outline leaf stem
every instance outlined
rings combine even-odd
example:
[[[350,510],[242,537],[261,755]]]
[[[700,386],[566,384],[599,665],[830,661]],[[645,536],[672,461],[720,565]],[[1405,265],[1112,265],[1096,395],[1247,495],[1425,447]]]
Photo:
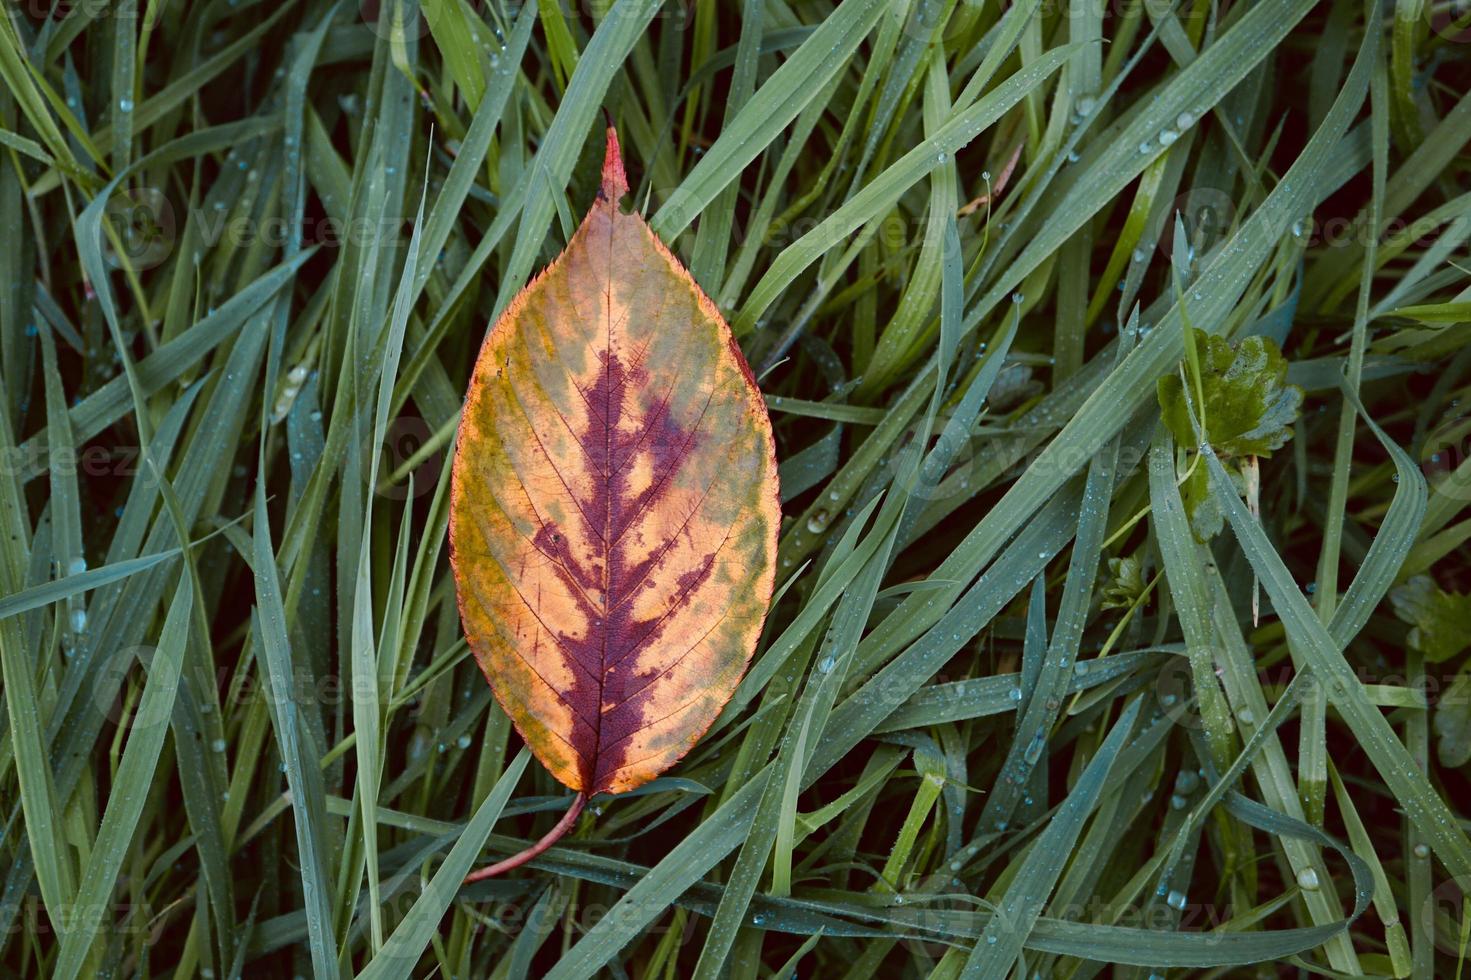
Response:
[[[547,850],[563,837],[574,825],[587,800],[585,793],[578,792],[567,811],[558,823],[536,843],[516,854],[488,867],[472,873],[465,878],[464,885],[490,878],[515,868],[532,860]]]

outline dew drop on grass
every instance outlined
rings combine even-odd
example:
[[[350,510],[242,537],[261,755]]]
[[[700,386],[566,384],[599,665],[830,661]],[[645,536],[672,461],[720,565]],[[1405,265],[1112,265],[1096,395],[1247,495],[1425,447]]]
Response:
[[[86,559],[80,557],[75,557],[69,562],[67,575],[76,575],[85,571],[87,567]]]
[[[1297,882],[1300,888],[1306,891],[1316,891],[1319,887],[1319,881],[1318,876],[1315,870],[1311,868],[1304,868],[1297,873]]]
[[[226,741],[222,738],[217,738],[212,743],[211,747],[215,753],[223,753],[226,751],[227,745]]]
[[[1185,909],[1187,899],[1184,893],[1178,890],[1171,890],[1166,899],[1166,904],[1177,911]]]
[[[1416,857],[1423,859],[1429,857],[1430,853],[1430,849],[1428,845],[1421,843],[1414,846],[1413,851]]]

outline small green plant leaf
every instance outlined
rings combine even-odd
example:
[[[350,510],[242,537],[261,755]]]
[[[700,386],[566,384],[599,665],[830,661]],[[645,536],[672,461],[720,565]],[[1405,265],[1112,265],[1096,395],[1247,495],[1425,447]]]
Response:
[[[1187,400],[1184,382],[1178,374],[1165,375],[1158,381],[1158,396],[1165,422],[1180,445],[1193,449],[1198,445],[1191,414],[1204,419],[1205,437],[1220,457],[1269,456],[1289,440],[1303,399],[1302,389],[1286,382],[1288,366],[1275,342],[1267,338],[1252,335],[1233,345],[1223,338],[1195,329],[1195,343],[1200,355],[1201,386],[1204,394],[1204,413],[1194,403],[1194,391]]]
[[[1134,555],[1108,559],[1109,577],[1102,591],[1101,609],[1126,608],[1132,605],[1145,590],[1145,583],[1140,559]]]
[[[1407,638],[1410,646],[1420,651],[1429,663],[1441,663],[1471,646],[1471,596],[1443,591],[1428,575],[1418,575],[1391,591],[1390,597],[1396,616],[1412,626]]]
[[[1462,667],[1444,696],[1436,706],[1433,718],[1433,726],[1437,739],[1437,755],[1442,765],[1453,768],[1459,768],[1471,760],[1471,664]]]

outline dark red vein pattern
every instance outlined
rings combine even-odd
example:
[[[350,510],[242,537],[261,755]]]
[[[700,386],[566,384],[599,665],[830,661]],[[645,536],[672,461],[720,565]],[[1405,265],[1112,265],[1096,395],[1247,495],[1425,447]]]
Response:
[[[486,338],[464,410],[454,469],[451,520],[452,551],[466,636],[500,703],[537,756],[568,787],[586,792],[622,792],[649,780],[678,760],[698,740],[733,692],[757,641],[772,587],[779,511],[772,437],[763,402],[724,321],[641,219],[602,197],[560,257],[517,297]]]

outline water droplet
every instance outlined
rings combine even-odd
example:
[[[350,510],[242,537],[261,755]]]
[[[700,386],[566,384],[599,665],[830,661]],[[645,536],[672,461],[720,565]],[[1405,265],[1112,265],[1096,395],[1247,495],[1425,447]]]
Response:
[[[86,609],[79,609],[72,610],[71,617],[71,625],[73,633],[79,634],[85,631],[87,623],[87,616]]]
[[[1171,890],[1166,899],[1166,904],[1170,907],[1178,911],[1185,908],[1187,901],[1186,895],[1182,892],[1177,890]]]
[[[1019,686],[1015,686],[1011,688],[1008,696],[1012,702],[1019,703],[1023,698],[1023,692]]]
[[[1185,797],[1178,794],[1173,794],[1170,800],[1170,805],[1172,809],[1179,810],[1184,810],[1189,803]]]
[[[1070,163],[1076,163],[1080,158],[1079,154],[1075,151],[1069,151],[1067,155],[1067,161]]]
[[[87,567],[86,559],[82,557],[74,557],[69,563],[67,573],[69,575],[76,575],[85,571]]]
[[[463,734],[457,738],[456,745],[461,749],[468,749],[472,743],[471,737],[467,734]]]
[[[1425,843],[1421,843],[1414,846],[1413,850],[1415,857],[1423,859],[1429,857],[1430,853],[1430,848]]]
[[[1200,778],[1195,772],[1188,770],[1184,770],[1179,773],[1175,782],[1175,787],[1178,793],[1188,794],[1192,793],[1199,786]]]
[[[1311,868],[1304,868],[1297,873],[1297,882],[1300,888],[1306,891],[1316,891],[1320,886],[1318,876],[1315,870]]]
[[[946,153],[942,151],[937,154],[937,162],[942,164],[946,161],[947,157]]]
[[[823,509],[819,509],[813,513],[807,522],[807,528],[810,533],[819,533],[825,530],[829,523],[831,518],[827,510]]]
[[[998,937],[994,935],[988,935],[986,938],[986,943],[989,945],[995,945],[998,941]]]
[[[1092,96],[1084,96],[1078,99],[1076,108],[1078,113],[1083,116],[1091,115],[1097,104],[1097,100]]]
[[[1178,139],[1178,134],[1173,130],[1166,128],[1161,130],[1158,137],[1159,143],[1163,146],[1169,146]]]
[[[127,98],[123,98],[119,100],[118,107],[121,112],[128,113],[132,111],[134,106],[132,100]]]
[[[1142,248],[1135,248],[1132,254],[1132,258],[1135,263],[1144,261],[1146,254]]]
[[[224,738],[218,738],[213,741],[211,746],[214,752],[219,753],[226,752],[227,744]]]
[[[1195,121],[1194,115],[1188,111],[1183,111],[1176,117],[1176,128],[1181,131],[1187,130]]]
[[[818,669],[821,673],[826,674],[830,673],[835,668],[835,658],[830,655],[825,657],[818,665]]]

